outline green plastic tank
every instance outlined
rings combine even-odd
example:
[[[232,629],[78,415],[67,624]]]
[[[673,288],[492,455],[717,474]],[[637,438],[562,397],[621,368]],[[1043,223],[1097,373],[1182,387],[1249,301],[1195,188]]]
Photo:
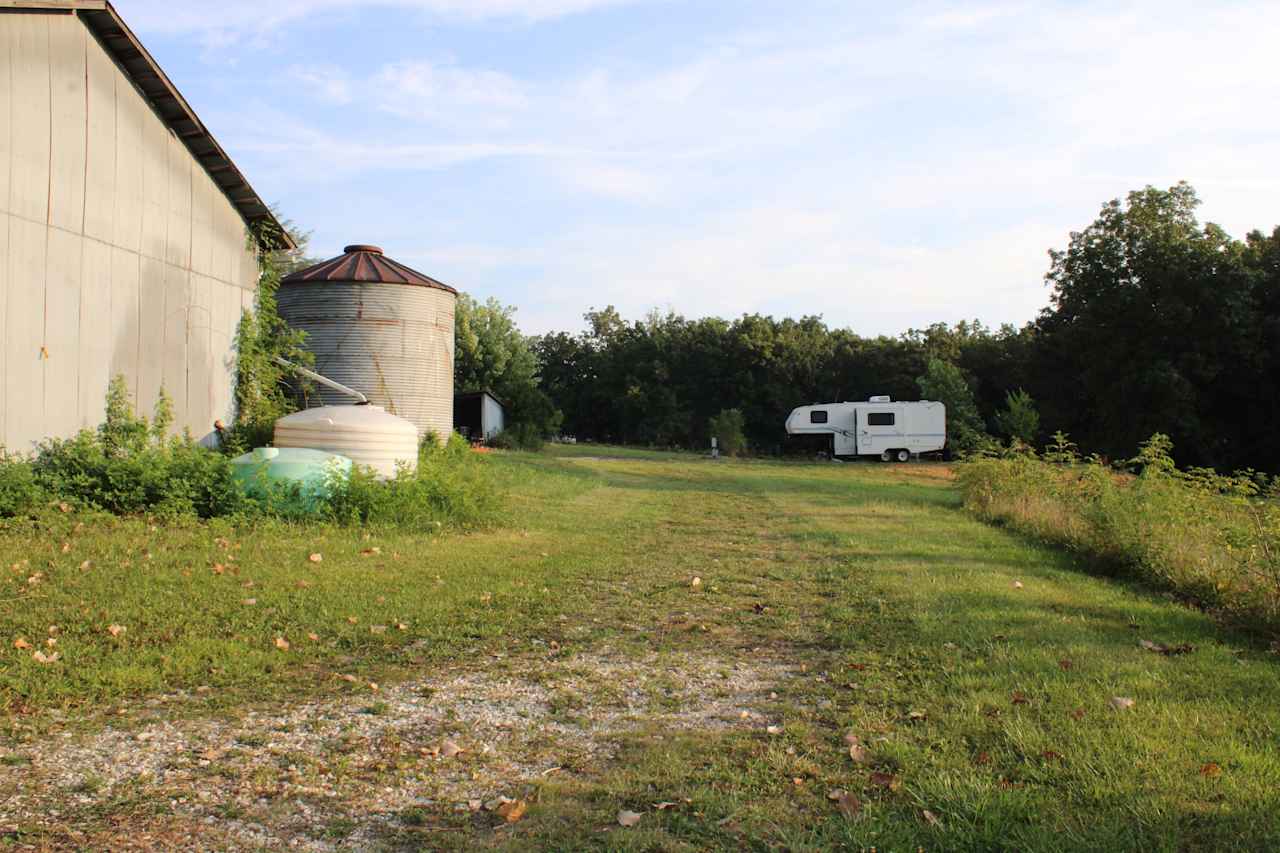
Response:
[[[333,476],[348,477],[353,461],[345,456],[326,451],[312,449],[263,447],[232,459],[233,477],[249,495],[261,498],[271,496],[286,503],[296,503],[301,510],[314,512],[320,500],[328,496]]]

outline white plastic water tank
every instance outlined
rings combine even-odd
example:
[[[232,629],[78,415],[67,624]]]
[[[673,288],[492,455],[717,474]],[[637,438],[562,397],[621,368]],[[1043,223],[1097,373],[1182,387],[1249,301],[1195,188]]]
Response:
[[[403,463],[410,470],[416,470],[418,450],[418,431],[413,423],[373,405],[334,405],[303,410],[276,420],[274,428],[274,444],[278,447],[310,448],[340,454],[351,459],[354,463],[372,468],[383,478],[395,476],[397,463]]]

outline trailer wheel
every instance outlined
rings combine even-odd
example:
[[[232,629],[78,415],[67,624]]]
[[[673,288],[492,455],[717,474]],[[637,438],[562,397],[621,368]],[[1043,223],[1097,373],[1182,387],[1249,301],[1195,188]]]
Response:
[[[910,461],[910,452],[905,449],[901,449],[896,452],[896,458],[898,462],[903,463]]]
[[[882,462],[890,462],[893,460],[893,456],[892,451],[886,449],[881,452],[880,458]]]

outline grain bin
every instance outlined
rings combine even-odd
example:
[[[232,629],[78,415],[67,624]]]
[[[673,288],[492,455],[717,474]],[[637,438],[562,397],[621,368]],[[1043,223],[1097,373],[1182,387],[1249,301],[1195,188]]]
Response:
[[[291,327],[307,332],[306,346],[316,357],[316,371],[366,394],[372,403],[413,423],[419,435],[432,432],[444,440],[453,429],[453,382],[455,289],[386,257],[378,246],[349,245],[340,256],[284,277],[278,292],[278,312]],[[339,392],[321,388],[307,400],[309,405],[350,406],[353,401]]]

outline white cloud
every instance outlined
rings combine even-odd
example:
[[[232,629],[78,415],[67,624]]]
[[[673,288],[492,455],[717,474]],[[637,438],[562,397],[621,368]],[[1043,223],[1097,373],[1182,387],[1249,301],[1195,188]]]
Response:
[[[374,16],[408,12],[423,15],[432,20],[477,24],[496,19],[532,24],[634,2],[638,0],[268,0],[220,0],[216,3],[180,2],[173,0],[116,0],[115,4],[130,27],[143,34],[158,33],[196,36],[207,48],[222,49],[249,44],[262,48],[284,27],[302,20],[326,16]]]
[[[371,126],[393,114],[397,133],[349,135],[314,119],[244,117],[232,151],[249,152],[296,180],[433,171],[499,158],[567,215],[552,237],[531,250],[520,233],[462,234],[456,245],[407,248],[446,280],[475,283],[525,307],[521,319],[532,328],[575,327],[586,305],[613,302],[633,316],[666,304],[686,314],[818,313],[866,332],[893,331],[939,319],[1027,320],[1045,303],[1046,250],[1092,219],[1103,201],[1148,183],[1193,182],[1206,200],[1202,214],[1236,233],[1277,224],[1280,183],[1271,164],[1280,138],[1280,86],[1274,73],[1274,45],[1280,42],[1280,5],[1242,2],[1216,6],[1208,27],[1201,7],[1178,2],[1128,4],[919,4],[865,28],[854,14],[826,28],[791,17],[775,31],[729,32],[691,39],[681,58],[655,67],[625,55],[596,53],[555,77],[519,77],[495,61],[475,64],[404,58],[370,70],[307,69],[307,81],[322,100],[360,93]],[[511,2],[482,4],[483,14],[517,16]],[[451,3],[423,1],[412,7],[460,16]],[[539,5],[568,14],[590,3]]]
[[[353,98],[351,81],[347,73],[341,68],[330,65],[296,65],[289,69],[288,76],[322,102],[337,105],[349,104]]]

